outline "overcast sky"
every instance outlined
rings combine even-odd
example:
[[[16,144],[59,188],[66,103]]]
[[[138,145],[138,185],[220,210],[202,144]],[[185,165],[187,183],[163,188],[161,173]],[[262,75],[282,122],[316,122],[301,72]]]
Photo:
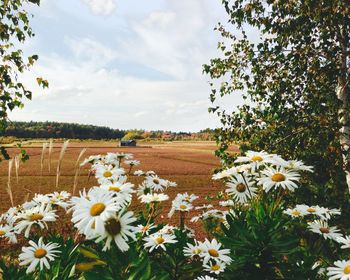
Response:
[[[215,127],[218,122],[215,116],[208,113],[210,89],[207,76],[202,75],[202,65],[219,54],[216,48],[219,37],[213,30],[218,21],[227,22],[227,18],[220,0],[50,0],[42,1],[41,7],[32,10],[34,17],[32,24],[36,36],[23,46],[27,54],[37,53],[40,58],[35,68],[24,76],[27,85],[35,91],[33,101],[25,103],[25,107],[10,114],[12,120],[60,121],[109,126],[114,128],[129,129],[136,128],[180,131],[196,131],[208,127]],[[38,90],[34,82],[36,76],[42,76],[50,81],[50,89],[43,91]],[[238,98],[231,98],[229,106],[233,108],[242,101]]]

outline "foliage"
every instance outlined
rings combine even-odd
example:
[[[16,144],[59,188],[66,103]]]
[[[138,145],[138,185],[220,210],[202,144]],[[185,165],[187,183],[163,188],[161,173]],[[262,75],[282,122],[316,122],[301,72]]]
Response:
[[[7,125],[8,110],[11,111],[16,108],[23,108],[23,98],[32,99],[32,92],[26,88],[24,84],[20,80],[19,75],[25,71],[30,69],[38,59],[38,55],[32,55],[28,57],[24,56],[23,51],[18,47],[28,39],[35,36],[30,26],[30,15],[26,10],[26,4],[40,5],[40,0],[27,0],[23,1],[15,0],[1,0],[0,3],[0,87],[0,96],[1,100],[0,109],[0,132],[4,131]],[[38,76],[37,83],[44,88],[48,87],[48,82],[42,78]],[[6,148],[1,148],[3,158],[7,158]]]
[[[229,22],[235,29],[219,24],[216,30],[220,32],[223,40],[217,44],[222,56],[211,60],[209,64],[204,66],[204,72],[210,76],[212,89],[210,98],[213,105],[209,110],[220,118],[222,129],[217,130],[216,138],[220,147],[216,153],[229,167],[236,156],[228,152],[229,147],[238,142],[242,151],[252,150],[264,150],[291,158],[298,158],[316,167],[312,183],[298,199],[309,198],[315,203],[322,201],[347,206],[348,202],[348,190],[344,170],[350,171],[349,156],[350,135],[349,131],[350,121],[349,62],[350,49],[349,38],[350,14],[349,3],[340,0],[332,1],[273,1],[239,0],[235,1],[223,0],[223,4],[229,17]],[[232,94],[242,95],[246,103],[233,112],[216,104],[218,100]]]

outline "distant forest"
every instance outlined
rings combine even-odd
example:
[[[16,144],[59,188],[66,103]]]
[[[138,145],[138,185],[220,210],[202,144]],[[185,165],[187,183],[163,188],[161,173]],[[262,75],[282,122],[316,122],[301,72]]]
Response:
[[[135,130],[126,130],[114,129],[107,127],[72,123],[50,122],[37,122],[33,121],[27,122],[16,122],[18,121],[8,123],[8,127],[0,136],[9,136],[19,138],[58,138],[81,139],[92,139],[96,140],[109,139],[151,139],[174,140],[212,140],[213,136],[214,130],[210,129],[206,129],[196,133],[184,132],[176,132],[157,130],[159,131]]]

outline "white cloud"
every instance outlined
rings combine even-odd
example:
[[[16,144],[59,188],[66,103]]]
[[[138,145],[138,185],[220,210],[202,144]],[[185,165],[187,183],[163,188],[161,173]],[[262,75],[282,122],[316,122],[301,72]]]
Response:
[[[116,1],[114,0],[83,0],[83,4],[84,3],[89,6],[90,9],[93,14],[101,16],[108,16],[114,13],[114,12],[116,8]]]
[[[88,62],[89,63],[93,63],[94,66],[102,66],[109,62],[118,57],[117,53],[113,50],[100,42],[92,38],[85,38],[77,37],[73,38],[66,36],[64,41],[68,45],[72,52],[78,60],[84,63]]]

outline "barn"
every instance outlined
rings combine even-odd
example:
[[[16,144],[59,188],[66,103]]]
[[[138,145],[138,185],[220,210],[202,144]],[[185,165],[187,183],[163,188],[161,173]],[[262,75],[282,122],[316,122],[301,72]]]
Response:
[[[121,147],[128,146],[128,147],[132,146],[136,146],[136,141],[134,140],[122,140],[121,139],[120,144],[119,146]]]

